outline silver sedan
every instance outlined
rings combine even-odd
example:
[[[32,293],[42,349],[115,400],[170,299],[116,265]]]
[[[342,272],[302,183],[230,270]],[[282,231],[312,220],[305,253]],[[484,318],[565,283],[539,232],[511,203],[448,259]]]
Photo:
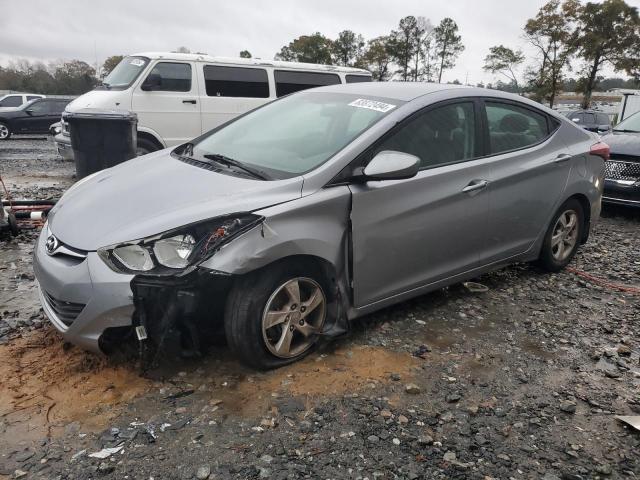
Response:
[[[443,85],[393,82],[330,86],[293,94],[255,110],[184,145],[146,155],[81,180],[68,191],[52,211],[35,250],[35,270],[46,315],[67,340],[92,350],[110,351],[126,335],[135,336],[147,352],[159,352],[169,339],[179,338],[182,349],[192,352],[204,349],[205,332],[223,332],[231,348],[243,362],[258,368],[271,368],[296,361],[312,350],[318,339],[343,333],[351,320],[387,306],[484,273],[513,262],[534,261],[549,271],[559,271],[569,263],[599,216],[607,146],[594,135],[539,104],[521,97],[491,90]]]

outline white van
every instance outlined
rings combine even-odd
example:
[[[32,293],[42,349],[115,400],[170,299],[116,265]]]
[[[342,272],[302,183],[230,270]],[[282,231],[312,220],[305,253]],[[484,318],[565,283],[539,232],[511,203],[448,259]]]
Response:
[[[81,96],[67,106],[66,111],[72,112],[85,108],[123,109],[135,112],[138,117],[138,153],[142,154],[183,143],[200,135],[243,113],[284,95],[309,88],[332,84],[371,81],[371,72],[355,68],[253,59],[214,57],[202,54],[162,53],[141,53],[125,57],[104,80],[103,85]],[[68,126],[63,123],[63,134],[68,132]]]

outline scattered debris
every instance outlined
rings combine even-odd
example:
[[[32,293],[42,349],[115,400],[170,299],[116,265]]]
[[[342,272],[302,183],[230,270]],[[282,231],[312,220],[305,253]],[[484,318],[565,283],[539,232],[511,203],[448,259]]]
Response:
[[[105,459],[109,457],[113,454],[117,453],[125,447],[121,445],[122,446],[113,447],[109,448],[105,448],[97,452],[95,452],[88,455],[92,458]]]
[[[484,293],[489,291],[488,287],[482,284],[474,282],[468,281],[467,282],[463,282],[463,285],[469,292],[474,293]]]

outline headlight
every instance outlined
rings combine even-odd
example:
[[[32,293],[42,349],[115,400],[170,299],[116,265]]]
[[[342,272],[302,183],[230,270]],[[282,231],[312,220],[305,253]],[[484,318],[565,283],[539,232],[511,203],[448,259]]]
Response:
[[[229,217],[220,217],[179,228],[149,238],[132,241],[124,244],[101,248],[98,252],[99,256],[115,271],[121,273],[146,273],[152,275],[171,275],[187,273],[214,254],[220,246],[242,233],[253,227],[262,221],[262,217],[251,214],[240,214]]]

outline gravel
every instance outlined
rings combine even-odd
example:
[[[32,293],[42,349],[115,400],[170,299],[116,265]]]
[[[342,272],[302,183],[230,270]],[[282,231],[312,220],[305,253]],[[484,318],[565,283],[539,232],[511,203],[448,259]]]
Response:
[[[253,372],[237,365],[222,345],[200,360],[176,360],[175,369],[148,381],[145,392],[133,397],[121,395],[121,386],[109,389],[86,418],[66,418],[62,404],[52,407],[48,425],[55,434],[13,436],[11,420],[0,411],[0,476],[57,479],[120,478],[143,479],[264,478],[457,479],[540,478],[547,479],[634,478],[640,475],[640,433],[613,418],[617,415],[640,415],[639,295],[594,283],[570,271],[548,275],[529,265],[515,265],[474,280],[489,288],[485,293],[473,293],[459,284],[386,309],[354,323],[349,335],[322,347],[303,362],[274,372]],[[24,232],[16,239],[0,240],[0,341],[5,349],[51,331],[38,306],[30,257],[36,232]],[[613,284],[640,287],[640,212],[608,208],[570,267]],[[48,197],[62,192],[72,181],[72,167],[56,158],[49,141],[11,140],[0,145],[0,174],[19,195]],[[105,368],[132,370],[136,365],[97,366],[93,356],[70,349],[69,354],[84,355],[82,382],[105,374]],[[106,460],[91,458],[85,453],[122,445],[124,449]],[[0,370],[4,376],[21,375],[19,370]],[[24,422],[36,422],[35,414]],[[15,397],[29,392],[10,392]]]

